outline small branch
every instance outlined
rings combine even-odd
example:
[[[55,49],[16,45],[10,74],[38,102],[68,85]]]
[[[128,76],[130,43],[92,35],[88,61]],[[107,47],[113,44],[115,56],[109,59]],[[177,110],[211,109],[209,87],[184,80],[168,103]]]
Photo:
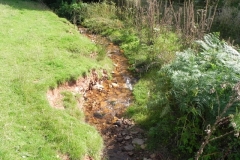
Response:
[[[217,0],[216,4],[215,5],[214,12],[212,18],[212,20],[209,25],[209,31],[211,28],[212,24],[215,17],[216,12],[218,4],[219,4],[219,0]]]
[[[217,122],[218,124],[221,120],[223,116],[227,111],[234,103],[238,101],[239,100],[234,97],[236,96],[232,96],[229,103],[227,104],[223,111],[220,115],[221,116],[218,116],[216,121],[214,125],[217,125]]]
[[[224,124],[230,121],[230,117],[223,117],[223,118],[219,120],[218,124],[215,126],[219,127],[219,126]]]
[[[214,155],[219,154],[219,152],[215,152],[205,155],[201,156],[204,158],[204,157]]]
[[[211,128],[210,123],[206,128],[206,130],[207,136],[205,136],[205,140],[202,143],[196,155],[195,160],[198,160],[203,152],[203,150],[207,144],[211,141],[221,138],[224,136],[225,136],[234,132],[234,130],[214,138],[210,139],[210,138],[215,131],[219,124],[220,123],[221,123],[227,118],[222,116],[224,116],[224,115],[227,111],[235,102],[239,101],[240,97],[240,82],[239,82],[234,86],[233,90],[234,94],[231,96],[230,100],[226,106],[225,107],[221,114],[216,117],[216,120],[212,127]]]
[[[151,66],[155,64],[159,64],[158,63],[160,64],[160,62],[154,62],[150,63],[148,66],[147,64],[146,71],[147,72],[150,67]]]
[[[209,141],[213,141],[217,139],[221,138],[234,132],[234,130],[231,131],[217,137],[215,137],[209,140]]]
[[[178,21],[177,17],[172,4],[171,0],[169,0],[170,5],[170,9],[171,9],[176,23],[178,25],[179,24]]]

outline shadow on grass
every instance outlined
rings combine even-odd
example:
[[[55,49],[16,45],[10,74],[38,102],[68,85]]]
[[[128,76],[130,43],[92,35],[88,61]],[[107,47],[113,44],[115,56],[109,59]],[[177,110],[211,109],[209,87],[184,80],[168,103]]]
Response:
[[[0,5],[6,5],[13,8],[21,10],[28,10],[45,11],[50,11],[49,7],[43,3],[39,1],[35,0],[37,1],[31,0],[0,0]]]

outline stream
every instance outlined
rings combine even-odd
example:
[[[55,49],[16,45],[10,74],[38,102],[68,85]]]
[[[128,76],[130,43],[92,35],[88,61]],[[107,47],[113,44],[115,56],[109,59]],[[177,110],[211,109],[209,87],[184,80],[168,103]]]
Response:
[[[105,38],[103,37],[88,33],[86,28],[79,27],[79,32],[89,38],[95,43],[100,44],[106,47],[107,53],[106,53],[112,60],[114,64],[114,69],[111,73],[107,73],[103,68],[99,77],[99,71],[92,70],[90,74],[84,77],[81,77],[77,80],[73,82],[67,82],[56,88],[47,92],[47,97],[51,106],[58,109],[65,109],[63,105],[63,97],[61,93],[64,91],[70,91],[73,95],[78,94],[84,95],[78,100],[78,108],[84,111],[85,117],[85,121],[91,125],[95,126],[103,138],[105,147],[103,151],[102,160],[159,160],[163,159],[161,154],[152,153],[146,150],[146,141],[147,141],[145,132],[129,118],[124,117],[124,113],[133,100],[132,92],[134,83],[136,83],[136,80],[128,70],[128,62],[119,46],[115,45]],[[109,79],[109,74],[111,74],[111,79]]]
[[[88,37],[94,42],[101,45],[106,46],[107,51],[107,55],[111,58],[114,64],[115,68],[112,72],[112,76],[111,80],[108,79],[98,82],[92,87],[93,89],[88,91],[86,95],[86,99],[83,106],[87,124],[88,123],[95,126],[101,134],[104,140],[105,150],[104,148],[103,159],[114,160],[147,160],[162,159],[154,154],[149,152],[145,149],[146,145],[146,136],[143,130],[139,126],[135,125],[134,121],[130,119],[124,117],[124,113],[131,103],[133,99],[132,91],[133,89],[133,84],[136,83],[136,79],[133,76],[128,70],[128,60],[124,56],[123,51],[118,47],[120,46],[115,45],[108,40],[106,38],[90,34],[84,30],[86,29],[79,27],[80,34],[81,33]]]

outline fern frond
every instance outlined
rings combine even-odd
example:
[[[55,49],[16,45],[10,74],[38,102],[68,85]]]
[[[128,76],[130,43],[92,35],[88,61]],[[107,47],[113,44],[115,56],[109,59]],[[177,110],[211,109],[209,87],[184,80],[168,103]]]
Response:
[[[200,45],[203,49],[207,51],[207,50],[212,49],[218,49],[219,47],[221,48],[222,43],[219,38],[219,34],[217,33],[212,33],[205,35],[203,39],[204,40],[197,40],[196,43]]]
[[[229,44],[224,43],[223,48],[224,51],[228,53],[236,56],[240,56],[240,53],[231,46],[227,45]]]
[[[203,50],[209,50],[210,48],[208,44],[201,40],[198,40],[195,42],[203,48]]]

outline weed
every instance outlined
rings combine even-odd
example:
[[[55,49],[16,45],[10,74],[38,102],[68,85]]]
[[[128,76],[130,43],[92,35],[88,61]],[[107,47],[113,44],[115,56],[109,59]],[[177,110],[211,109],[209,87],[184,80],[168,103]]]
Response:
[[[107,52],[105,48],[99,45],[98,46],[98,50],[97,57],[97,61],[100,61],[106,58],[106,54]]]
[[[175,154],[180,153],[178,159],[187,159],[193,157],[201,145],[196,157],[200,157],[203,147],[206,157],[216,158],[221,157],[234,155],[234,153],[212,154],[224,149],[221,147],[230,145],[234,143],[238,146],[240,145],[234,142],[233,132],[239,133],[238,127],[232,128],[229,123],[235,123],[237,127],[239,121],[235,119],[231,119],[231,115],[238,117],[239,102],[237,98],[233,100],[232,95],[235,95],[235,91],[234,86],[240,79],[238,72],[239,53],[224,42],[220,41],[217,34],[209,34],[204,37],[204,41],[197,41],[201,46],[201,51],[189,50],[177,54],[177,59],[170,64],[163,67],[158,75],[160,80],[156,83],[154,95],[150,99],[148,104],[149,108],[150,120],[153,122],[150,135],[154,142],[156,138],[163,142],[166,141],[166,145],[170,148],[175,150]],[[169,141],[176,145],[169,146]],[[225,139],[221,143],[219,140],[221,138]],[[206,148],[205,147],[208,142],[211,144]],[[201,143],[198,141],[204,139]],[[167,126],[171,123],[171,127]],[[165,140],[167,136],[169,139]]]

